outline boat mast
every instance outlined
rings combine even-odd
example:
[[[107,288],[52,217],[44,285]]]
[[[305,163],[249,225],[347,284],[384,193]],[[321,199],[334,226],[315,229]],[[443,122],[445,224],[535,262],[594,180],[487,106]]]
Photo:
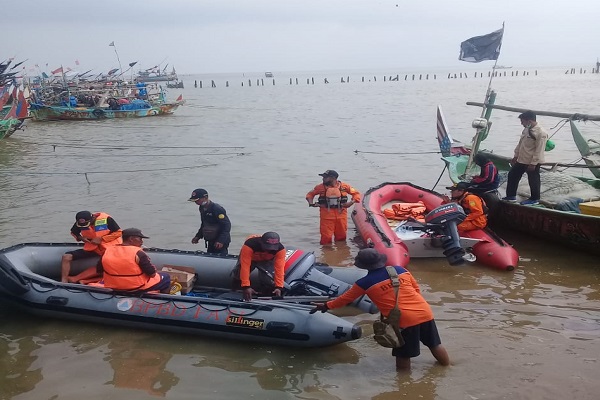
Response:
[[[493,104],[495,100],[496,94],[492,89],[492,83],[498,63],[498,60],[502,42],[499,44],[498,55],[492,68],[484,101],[481,107],[482,107],[481,116],[479,120],[474,120],[472,126],[476,129],[476,133],[473,138],[471,146],[471,151],[469,154],[469,158],[465,170],[465,175],[472,169],[474,157],[477,153],[481,142],[486,138],[490,128],[491,107],[488,106]],[[505,24],[503,21],[502,28],[502,36],[503,36]]]

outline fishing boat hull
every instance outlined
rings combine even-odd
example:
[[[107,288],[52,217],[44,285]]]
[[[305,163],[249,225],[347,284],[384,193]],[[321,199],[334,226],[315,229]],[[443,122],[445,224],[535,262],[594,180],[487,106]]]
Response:
[[[390,224],[383,212],[383,208],[393,203],[415,203],[419,201],[423,202],[428,212],[442,205],[443,201],[442,195],[433,191],[405,182],[399,183],[384,183],[367,191],[360,206],[356,206],[352,214],[353,221],[367,246],[372,247],[387,256],[389,264],[406,266],[412,257],[445,257],[443,248],[437,238],[424,232],[403,240]],[[518,254],[516,250],[489,229],[461,233],[461,246],[466,247],[476,258],[479,263],[498,269],[510,271],[514,269],[518,262]]]
[[[33,120],[38,121],[46,121],[69,120],[73,121],[84,120],[95,120],[125,118],[135,118],[157,116],[172,115],[181,104],[179,101],[174,103],[166,103],[158,105],[154,105],[149,108],[130,110],[113,110],[106,108],[96,108],[51,106],[36,104],[31,104],[30,111]]]
[[[81,247],[73,244],[30,243],[13,246],[0,251],[0,298],[33,315],[190,334],[212,337],[299,347],[319,347],[333,345],[361,337],[361,328],[348,321],[329,313],[308,314],[313,306],[305,303],[325,297],[337,296],[349,288],[352,282],[343,282],[340,277],[355,279],[365,273],[353,268],[327,267],[318,271],[314,255],[300,250],[288,250],[286,261],[286,293],[283,299],[258,299],[247,302],[241,300],[241,293],[230,291],[231,271],[237,262],[237,257],[212,255],[206,253],[175,250],[146,249],[155,266],[174,265],[192,267],[197,279],[190,295],[173,295],[138,292],[119,292],[96,286],[60,282],[60,262],[63,253]],[[94,259],[73,261],[72,273],[76,274],[96,264]],[[363,311],[375,312],[376,308],[368,298],[364,296],[354,304]],[[356,270],[348,274],[344,273],[341,269]]]
[[[0,139],[6,138],[11,136],[15,131],[21,128],[24,122],[24,119],[19,119],[9,118],[11,119],[0,120]]]

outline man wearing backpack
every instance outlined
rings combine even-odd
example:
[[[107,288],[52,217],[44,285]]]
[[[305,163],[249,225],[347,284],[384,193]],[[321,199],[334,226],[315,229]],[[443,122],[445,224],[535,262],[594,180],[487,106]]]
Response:
[[[440,339],[431,308],[421,294],[419,286],[411,273],[402,267],[398,266],[393,267],[397,272],[400,283],[397,296],[386,267],[387,256],[370,247],[359,251],[355,259],[355,265],[359,268],[368,270],[367,275],[355,282],[351,288],[336,299],[323,303],[314,303],[315,307],[310,313],[318,311],[325,312],[330,309],[341,307],[350,303],[355,299],[365,294],[376,304],[384,318],[388,317],[396,302],[400,311],[399,327],[405,344],[401,347],[393,349],[392,355],[396,357],[396,368],[400,370],[410,369],[411,363],[411,358],[416,357],[420,354],[420,342],[429,348],[432,354],[441,365],[446,366],[450,364],[449,356]]]

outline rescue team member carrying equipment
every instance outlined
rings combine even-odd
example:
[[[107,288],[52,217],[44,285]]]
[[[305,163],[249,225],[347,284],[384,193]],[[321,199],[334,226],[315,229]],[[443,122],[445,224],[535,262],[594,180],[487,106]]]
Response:
[[[361,200],[359,192],[348,184],[337,180],[339,174],[333,170],[328,170],[323,173],[318,175],[323,177],[323,183],[318,185],[311,191],[307,193],[306,199],[310,207],[320,207],[320,233],[321,235],[320,244],[324,245],[332,243],[332,236],[336,242],[346,240],[348,220],[347,215],[347,209]],[[319,196],[316,203],[313,202],[315,196]]]
[[[211,201],[208,196],[208,192],[204,189],[199,188],[193,191],[188,201],[192,201],[199,206],[199,210],[201,218],[201,226],[191,242],[196,245],[200,239],[204,239],[207,252],[217,254],[228,255],[228,247],[231,241],[230,232],[231,228],[231,224],[225,209],[218,204]]]
[[[88,211],[81,211],[76,214],[76,221],[71,230],[71,235],[78,241],[84,242],[83,249],[79,249],[67,252],[62,256],[61,269],[61,282],[68,282],[71,266],[71,262],[75,260],[93,257],[99,255],[103,255],[107,247],[122,243],[120,227],[110,215],[102,212],[92,213]]]
[[[123,244],[108,248],[97,264],[97,272],[100,274],[104,273],[104,287],[111,288],[117,290],[132,291],[130,290],[149,291],[157,290],[163,293],[169,293],[170,289],[170,277],[167,273],[161,272],[157,272],[156,268],[151,262],[149,257],[141,248],[143,242],[143,238],[149,238],[136,228],[129,228],[122,231]]]
[[[272,294],[274,296],[281,296],[281,291],[284,285],[284,275],[286,251],[280,240],[280,236],[275,232],[266,232],[262,236],[254,235],[249,237],[244,243],[241,249],[238,262],[231,273],[233,280],[233,289],[243,289],[243,296],[245,301],[251,301],[253,295],[259,294]],[[255,285],[256,291],[251,287],[250,274],[255,268],[259,268],[259,280],[258,285]]]
[[[451,191],[451,199],[447,199],[447,195],[445,198],[445,202],[453,201],[460,205],[463,209],[467,217],[457,226],[459,232],[464,232],[479,229],[484,229],[487,225],[487,217],[486,215],[488,210],[483,199],[476,195],[468,192],[469,183],[463,182],[459,182],[458,184],[445,188]]]
[[[365,294],[377,305],[383,317],[387,318],[396,301],[401,312],[399,328],[402,328],[401,335],[405,342],[403,346],[392,350],[392,355],[396,357],[396,369],[410,369],[411,358],[416,357],[420,354],[420,342],[429,348],[432,354],[441,365],[447,366],[450,362],[448,354],[441,342],[431,308],[421,294],[418,284],[410,272],[399,266],[394,267],[397,273],[400,284],[398,299],[386,268],[387,256],[370,247],[359,251],[355,259],[355,265],[359,268],[368,270],[367,275],[356,281],[350,289],[335,299],[324,303],[314,303],[315,307],[311,312],[321,311],[325,312],[330,309],[342,307],[350,303],[355,299]]]

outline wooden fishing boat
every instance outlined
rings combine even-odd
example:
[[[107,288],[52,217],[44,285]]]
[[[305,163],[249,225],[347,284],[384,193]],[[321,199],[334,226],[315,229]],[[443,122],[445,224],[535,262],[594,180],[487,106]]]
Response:
[[[159,70],[154,72],[152,70],[140,71],[133,80],[136,82],[163,82],[177,81],[178,77],[176,73],[174,67],[170,73],[165,72],[166,66],[163,70]]]
[[[181,250],[145,249],[156,266],[186,267],[194,272],[196,279],[191,292],[186,295],[173,295],[136,292],[119,292],[97,286],[60,282],[61,258],[64,253],[81,247],[73,244],[27,243],[0,250],[0,298],[33,315],[192,334],[237,340],[303,347],[329,346],[361,337],[361,327],[329,313],[309,314],[311,301],[320,301],[339,295],[348,289],[355,280],[365,275],[365,271],[354,268],[318,266],[313,253],[292,249],[287,251],[284,295],[283,299],[261,298],[246,302],[242,301],[241,292],[231,292],[231,272],[237,262],[237,256],[221,256]],[[96,263],[94,259],[73,261],[72,274],[80,273]],[[353,304],[362,311],[377,312],[369,297],[363,296]]]
[[[183,103],[179,101],[175,102],[152,105],[148,104],[146,108],[131,109],[125,110],[121,109],[115,110],[105,107],[75,107],[48,105],[33,103],[30,106],[30,113],[35,121],[75,120],[94,120],[124,118],[134,118],[171,115]]]
[[[449,251],[444,245],[446,234],[441,235],[437,232],[425,229],[414,223],[401,222],[388,219],[384,213],[384,208],[389,208],[396,203],[413,203],[422,202],[425,206],[427,212],[432,212],[443,204],[443,195],[407,182],[393,183],[386,182],[367,190],[360,205],[355,206],[352,217],[357,229],[367,246],[374,248],[388,257],[388,264],[395,265],[407,266],[411,257],[448,257],[452,265],[457,261],[457,256],[453,262],[449,256]],[[461,247],[472,253],[478,262],[484,265],[503,270],[512,271],[518,264],[518,254],[515,249],[499,237],[493,231],[487,229],[464,232],[459,239]]]
[[[21,89],[13,85],[8,85],[2,88],[2,92],[0,94],[0,139],[9,137],[17,130],[21,129],[28,115],[28,105],[23,92]],[[9,98],[12,98],[12,103],[9,105],[5,105]]]
[[[586,164],[544,163],[541,170],[542,198],[538,206],[527,206],[499,200],[502,196],[496,190],[483,195],[490,209],[490,226],[511,229],[522,232],[572,248],[594,254],[600,254],[600,180],[596,174],[600,174],[598,152],[600,148],[597,142],[584,137],[577,127],[576,121],[600,121],[600,115],[578,114],[533,110],[539,116],[550,116],[569,120],[573,137]],[[438,106],[437,129],[438,142],[451,180],[455,183],[479,172],[476,166],[470,169],[469,164],[472,146],[468,146],[454,140],[450,135],[440,108]],[[502,156],[490,150],[477,150],[494,162],[504,183],[509,170],[511,157]],[[481,107],[485,105],[488,111],[495,109],[512,112],[521,113],[529,109],[503,106],[494,104],[495,96],[494,92],[485,103],[470,102],[466,104]],[[556,167],[569,168],[588,168],[596,177],[571,174],[557,171]],[[529,196],[529,189],[527,179],[521,179],[517,193],[518,200],[526,200]],[[490,116],[487,112],[482,127],[478,127],[474,141],[479,149],[479,134],[487,129]],[[500,189],[504,192],[503,184]]]

